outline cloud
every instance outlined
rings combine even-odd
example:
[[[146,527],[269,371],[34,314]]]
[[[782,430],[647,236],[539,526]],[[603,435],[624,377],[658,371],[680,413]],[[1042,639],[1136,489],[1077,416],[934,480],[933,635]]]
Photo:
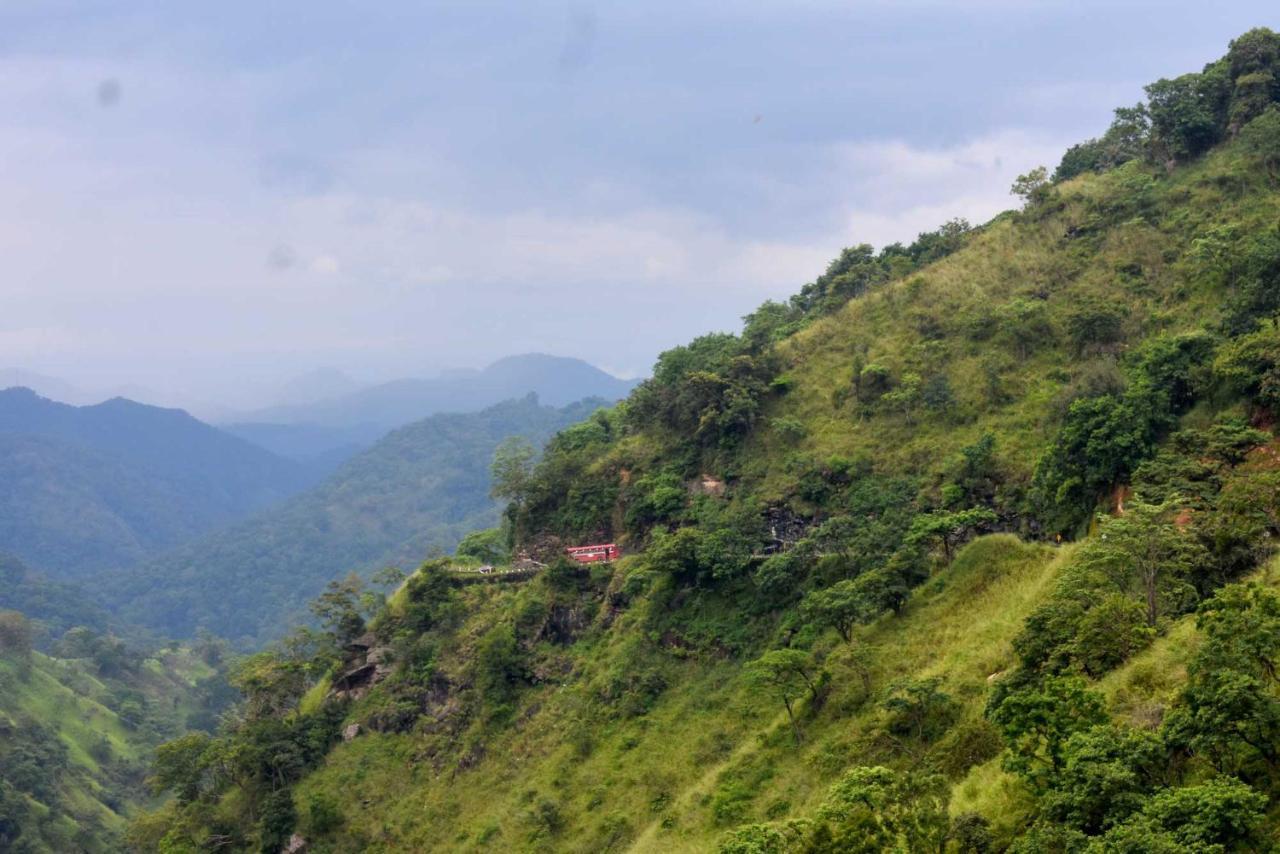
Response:
[[[1041,164],[1053,169],[1069,141],[1026,129],[1001,129],[943,148],[925,147],[898,140],[853,143],[837,147],[837,157],[843,164],[848,202],[843,211],[849,234],[858,241],[881,245],[897,241],[908,242],[921,232],[931,230],[948,220],[959,216],[979,225],[1016,203],[1007,191],[1016,177]]]
[[[1149,80],[1221,54],[1224,30],[1267,9],[1259,2],[1222,13],[1207,35],[1201,17],[1169,13],[1156,22],[1146,4],[1107,4],[1103,30],[1069,4],[990,0],[949,12],[939,0],[722,4],[522,4],[495,15],[477,4],[274,4],[269,14],[288,27],[245,27],[265,14],[259,4],[230,0],[213,13],[191,4],[97,4],[90,14],[60,0],[60,12],[25,0],[0,15],[5,37],[0,73],[0,249],[5,259],[0,356],[39,368],[115,372],[152,384],[216,384],[229,374],[336,364],[373,375],[420,373],[524,350],[564,352],[642,374],[657,351],[707,330],[732,328],[762,300],[791,295],[846,244],[906,241],[958,215],[979,223],[1015,202],[1005,191],[1017,173],[1055,162],[1069,144],[1102,130],[1113,106],[1132,102],[1137,86],[1094,82]],[[1073,53],[1088,40],[1088,67]]]

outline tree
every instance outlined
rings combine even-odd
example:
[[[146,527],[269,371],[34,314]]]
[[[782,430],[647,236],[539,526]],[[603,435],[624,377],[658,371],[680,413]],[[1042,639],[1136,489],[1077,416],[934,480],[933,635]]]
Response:
[[[1147,153],[1150,142],[1150,119],[1145,104],[1140,104],[1130,108],[1116,108],[1111,126],[1102,137],[1075,145],[1068,149],[1053,176],[1055,181],[1063,181],[1088,171],[1100,172],[1115,168],[1129,161],[1141,158]]]
[[[1252,400],[1271,413],[1280,413],[1280,325],[1269,319],[1254,332],[1234,338],[1224,344],[1214,361],[1214,373],[1231,390]]]
[[[1007,769],[1023,776],[1035,786],[1043,788],[1061,772],[1065,762],[1067,741],[1075,733],[1106,723],[1107,716],[1101,695],[1087,689],[1083,680],[1077,677],[1052,676],[1035,683],[1014,687],[999,685],[988,704],[987,717],[1000,728],[1009,751],[1004,764]]]
[[[1175,498],[1157,506],[1134,499],[1127,503],[1123,515],[1102,519],[1098,536],[1087,542],[1076,562],[1082,571],[1095,573],[1111,581],[1120,591],[1136,585],[1143,597],[1147,624],[1153,628],[1162,614],[1182,612],[1195,599],[1195,589],[1191,581],[1192,573],[1208,561],[1202,544],[1187,530],[1176,522],[1181,503]]]
[[[1267,850],[1260,831],[1266,818],[1267,797],[1234,778],[1218,777],[1199,785],[1163,790],[1150,799],[1139,815],[1107,833],[1099,850],[1139,853],[1172,854],[1189,851]]]
[[[747,664],[745,670],[748,685],[769,691],[784,704],[797,745],[801,740],[801,734],[794,712],[794,703],[807,691],[813,701],[818,699],[819,683],[812,674],[812,664],[807,654],[797,649],[779,649],[766,652],[757,659]]]
[[[1159,737],[1151,732],[1107,724],[1072,734],[1065,745],[1063,767],[1043,801],[1043,814],[1050,819],[1091,835],[1097,835],[1126,820],[1144,806],[1153,790],[1161,783],[1165,768],[1165,748]]]
[[[1223,69],[1212,66],[1201,74],[1188,74],[1172,79],[1162,79],[1145,87],[1148,100],[1147,106],[1151,120],[1152,141],[1156,156],[1169,167],[1196,157],[1211,147],[1220,139],[1225,123],[1229,81]]]
[[[994,523],[998,518],[994,512],[985,508],[971,508],[954,512],[941,511],[918,516],[914,519],[905,540],[907,544],[925,543],[935,541],[943,547],[945,563],[950,564],[955,546],[965,540],[976,529],[982,525]]]
[[[1110,593],[1079,615],[1075,622],[1074,634],[1066,651],[1072,661],[1091,677],[1098,678],[1113,669],[1150,644],[1156,633],[1146,608],[1140,603],[1121,593]]]
[[[293,708],[306,690],[307,682],[305,666],[302,662],[284,657],[272,652],[261,652],[239,661],[230,674],[229,681],[244,697],[245,717],[251,721],[269,717],[279,717]]]
[[[1065,322],[1067,334],[1077,353],[1082,355],[1091,348],[1101,349],[1115,344],[1123,338],[1124,320],[1127,314],[1127,308],[1118,302],[1109,299],[1087,296],[1078,300],[1067,312]]]
[[[1048,187],[1048,169],[1043,166],[1039,166],[1026,173],[1017,177],[1010,190],[1010,193],[1022,199],[1025,205],[1029,206],[1045,199]]]
[[[512,437],[503,441],[495,450],[490,468],[491,478],[491,495],[495,498],[504,499],[513,504],[518,506],[524,502],[533,471],[533,465],[536,453],[531,443],[522,437]]]
[[[805,820],[795,820],[784,823],[752,824],[742,826],[728,833],[717,849],[720,854],[790,854],[804,850],[805,840],[812,831],[811,823]]]
[[[1099,497],[1124,479],[1150,454],[1158,439],[1171,422],[1167,393],[1144,382],[1136,382],[1122,395],[1107,394],[1073,401],[1054,441],[1038,461],[1033,481],[1033,495],[1050,530],[1069,531],[1082,524],[1090,515]]]
[[[527,681],[529,675],[525,655],[516,638],[514,628],[511,624],[500,624],[493,627],[481,637],[477,644],[474,659],[475,682],[488,708],[491,719],[498,720],[510,713],[519,686]]]
[[[801,603],[801,611],[812,623],[833,628],[846,643],[852,642],[852,627],[872,617],[878,610],[867,600],[865,586],[852,579],[845,579],[827,588],[810,592]]]
[[[11,659],[25,666],[29,666],[32,652],[33,634],[29,621],[20,612],[9,610],[0,610],[0,655]]]
[[[215,778],[210,773],[213,738],[204,733],[196,731],[161,745],[157,748],[152,764],[152,774],[147,780],[154,793],[172,792],[180,803],[190,803],[215,788]]]
[[[329,582],[325,591],[311,605],[311,610],[320,620],[322,625],[332,638],[335,645],[340,648],[357,638],[365,631],[365,612],[367,604],[363,582],[355,573],[350,573],[346,578]]]
[[[885,406],[897,411],[901,414],[908,425],[913,424],[914,420],[913,412],[922,403],[922,379],[919,374],[912,372],[906,372],[896,387],[880,396],[879,400]]]
[[[880,706],[888,713],[888,728],[891,733],[902,736],[910,736],[922,741],[931,741],[943,733],[953,718],[956,706],[950,695],[940,689],[942,678],[930,677],[921,679],[901,679],[890,685]]]
[[[1011,346],[1017,358],[1025,360],[1034,352],[1053,341],[1054,333],[1047,305],[1043,300],[1018,297],[995,308],[993,314],[997,324],[997,341]]]
[[[504,563],[510,559],[510,552],[507,546],[507,536],[501,528],[490,528],[469,532],[459,543],[455,551],[458,556],[469,557],[486,564],[494,565]]]
[[[858,767],[849,771],[833,786],[818,812],[819,826],[814,835],[814,844],[807,850],[829,852],[941,851],[946,841],[950,824],[948,812],[949,786],[944,777],[908,772],[901,773],[882,767]]]
[[[1239,774],[1255,774],[1266,780],[1280,764],[1280,594],[1254,585],[1229,584],[1201,606],[1196,623],[1204,638],[1188,668],[1188,680],[1180,706],[1168,718],[1164,727],[1170,742],[1204,755],[1222,771]]]

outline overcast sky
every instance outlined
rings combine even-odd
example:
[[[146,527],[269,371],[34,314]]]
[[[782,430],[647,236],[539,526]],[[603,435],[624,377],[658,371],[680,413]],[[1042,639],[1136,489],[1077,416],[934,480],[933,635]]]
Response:
[[[783,298],[813,278],[844,244],[905,241],[955,215],[981,222],[1012,204],[1006,190],[1014,176],[1037,164],[1055,165],[1065,146],[1105,129],[1113,106],[1135,103],[1147,81],[1201,68],[1251,25],[1280,25],[1274,3],[1086,2],[640,2],[242,2],[0,1],[0,365],[51,373],[88,386],[137,384],[188,397],[231,400],[238,387],[331,364],[368,379],[423,374],[529,350],[579,356],[623,375],[645,374],[658,351],[709,330],[736,329],[739,317],[767,298]]]

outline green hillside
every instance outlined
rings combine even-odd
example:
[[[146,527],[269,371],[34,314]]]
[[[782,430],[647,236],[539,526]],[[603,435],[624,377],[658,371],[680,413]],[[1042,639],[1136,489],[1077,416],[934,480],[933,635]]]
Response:
[[[0,389],[0,550],[16,555],[64,580],[81,579],[96,571],[123,568],[251,514],[296,493],[314,481],[310,469],[201,422],[182,411],[149,406],[118,398],[91,406],[76,407],[41,398],[26,388]]]
[[[494,406],[477,413],[436,415],[397,430],[347,462],[321,484],[241,524],[210,535],[103,581],[107,604],[128,621],[174,637],[192,637],[199,627],[238,641],[262,640],[282,634],[329,581],[352,571],[368,572],[390,565],[413,566],[430,552],[451,550],[467,532],[494,524],[498,509],[489,494],[489,462],[498,444],[517,435],[539,444],[557,430],[586,416],[603,402],[589,400],[560,409],[543,406],[532,396]]]
[[[428,562],[388,600],[335,584],[316,605],[324,633],[300,635],[254,659],[240,714],[215,737],[177,741],[157,764],[175,798],[130,831],[139,850],[198,850],[215,839],[239,850],[278,850],[297,832],[313,851],[721,851],[736,854],[857,851],[1179,852],[1269,850],[1280,835],[1280,577],[1271,546],[1280,532],[1280,324],[1280,35],[1255,29],[1201,73],[1159,81],[1102,136],[1070,150],[1053,177],[1038,169],[1014,185],[1025,205],[976,229],[955,221],[907,246],[851,247],[789,302],[762,305],[738,335],[710,335],[668,352],[628,400],[557,433],[537,463],[507,449],[495,459],[496,489],[509,500],[500,535],[549,564],[532,578],[459,572],[448,559]],[[622,543],[626,558],[584,569],[558,556],[562,546],[603,538]]]
[[[124,832],[130,819],[151,802],[144,780],[156,745],[191,727],[212,725],[212,715],[226,702],[228,688],[215,669],[188,650],[168,649],[144,655],[113,638],[80,627],[60,636],[52,657],[31,649],[33,630],[17,612],[0,610],[0,850],[19,852],[115,852],[124,846]]]

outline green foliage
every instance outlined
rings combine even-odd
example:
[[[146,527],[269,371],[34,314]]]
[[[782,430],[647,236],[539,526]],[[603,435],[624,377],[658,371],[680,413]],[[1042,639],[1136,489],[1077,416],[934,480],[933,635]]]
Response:
[[[922,544],[936,541],[942,546],[946,563],[950,564],[955,547],[965,541],[981,526],[992,524],[998,520],[995,513],[985,508],[970,508],[953,512],[939,512],[915,517],[904,541],[908,545]]]
[[[1267,797],[1237,780],[1219,777],[1199,785],[1161,791],[1153,797],[1135,819],[1110,831],[1101,842],[1101,850],[1131,852],[1222,852],[1234,850],[1263,850],[1257,847],[1265,844],[1258,831],[1264,820]]]
[[[1033,487],[1040,510],[1051,529],[1071,531],[1087,519],[1099,497],[1113,488],[1153,451],[1156,443],[1170,423],[1170,403],[1167,390],[1140,379],[1121,395],[1110,394],[1077,400],[1070,405],[1066,418],[1053,443],[1044,453],[1037,464]]]
[[[1131,108],[1117,108],[1114,112],[1114,119],[1104,136],[1069,147],[1053,176],[1054,181],[1063,181],[1088,172],[1101,172],[1113,169],[1130,161],[1142,158],[1146,153],[1150,138],[1150,117],[1144,104]]]
[[[1097,536],[1081,545],[1051,598],[1033,613],[1015,643],[1024,667],[1034,671],[1055,673],[1074,668],[1095,677],[1102,675],[1150,643],[1163,619],[1192,610],[1203,582],[1199,575],[1211,567],[1208,553],[1193,531],[1178,525],[1179,505],[1174,501],[1152,506],[1135,499],[1127,503],[1125,515],[1101,519]]]
[[[1257,113],[1272,61],[1268,38],[1252,36],[1234,59],[1152,90],[1152,104],[1120,112],[1110,132],[1068,153],[1054,186],[1028,181],[1028,209],[975,230],[954,223],[905,247],[851,247],[791,302],[768,303],[746,318],[742,335],[710,335],[668,352],[633,398],[556,434],[535,464],[516,461],[504,532],[550,567],[533,578],[463,580],[429,563],[371,624],[392,671],[343,712],[363,728],[312,772],[312,741],[278,722],[326,710],[320,690],[257,721],[243,709],[222,739],[256,757],[223,792],[180,807],[193,828],[240,823],[236,845],[258,846],[266,830],[257,819],[269,794],[291,788],[306,833],[314,794],[362,803],[312,840],[318,850],[497,848],[703,850],[719,839],[728,851],[971,850],[1055,851],[1243,849],[1273,832],[1252,793],[1275,793],[1273,744],[1270,605],[1233,607],[1230,631],[1192,626],[1189,612],[1264,559],[1280,527],[1280,475],[1264,430],[1271,416],[1261,398],[1271,343],[1247,341],[1275,310],[1270,235],[1278,210],[1264,137],[1270,101]],[[622,561],[587,572],[551,556],[595,536],[622,542]],[[963,542],[988,529],[1086,537],[1057,549],[1004,534]],[[1197,154],[1206,133],[1227,141],[1240,120],[1240,140]]]
[[[1027,173],[1019,176],[1014,182],[1010,190],[1011,194],[1023,199],[1025,204],[1030,205],[1044,200],[1049,183],[1048,178],[1048,170],[1043,166],[1039,166]]]
[[[784,824],[758,824],[742,826],[728,833],[718,848],[719,854],[783,854],[803,850],[804,840],[812,830],[806,822],[791,821]]]
[[[731,335],[710,335],[697,339],[686,347],[678,347],[660,355],[652,378],[642,383],[633,394],[625,411],[632,425],[656,422],[675,432],[689,437],[696,446],[703,448],[732,447],[743,439],[760,416],[765,398],[769,395],[771,382],[778,372],[778,363],[769,353],[755,354],[746,351],[743,340]]]
[[[877,603],[869,600],[866,587],[851,579],[845,579],[829,587],[809,593],[801,603],[800,612],[810,621],[820,626],[834,628],[846,643],[851,641],[853,627],[878,613]]]
[[[502,441],[494,451],[490,469],[491,484],[490,493],[494,498],[504,498],[516,504],[523,499],[529,484],[536,454],[535,449],[525,437],[511,437]]]
[[[654,571],[672,576],[684,583],[706,585],[739,577],[746,571],[750,561],[752,542],[733,528],[706,529],[702,527],[688,526],[670,533],[657,531],[645,560]]]
[[[471,532],[462,538],[454,553],[459,556],[472,558],[484,564],[493,565],[504,563],[510,560],[507,535],[499,528],[489,528]]]
[[[1253,585],[1229,585],[1202,606],[1196,623],[1205,639],[1188,667],[1188,682],[1182,705],[1166,724],[1171,742],[1202,754],[1224,773],[1267,779],[1280,760],[1280,680],[1276,677],[1280,658],[1280,594]]]
[[[1143,808],[1153,791],[1163,780],[1165,772],[1165,749],[1159,737],[1149,732],[1107,725],[1100,725],[1071,735],[1064,748],[1064,762],[1043,802],[1043,815],[1052,821],[1092,835],[1098,835],[1123,822]]]
[[[33,643],[33,633],[29,621],[20,613],[16,611],[0,611],[0,655],[24,663],[30,662]]]
[[[1280,413],[1280,329],[1274,321],[1268,321],[1254,332],[1237,337],[1226,343],[1214,362],[1214,372],[1227,387],[1236,393],[1246,397],[1273,413]]]
[[[818,700],[821,678],[813,674],[814,666],[807,654],[798,649],[779,649],[768,651],[745,667],[744,671],[748,685],[767,692],[783,703],[797,744],[801,742],[801,732],[795,714],[795,703],[807,692],[812,700]]]
[[[1220,139],[1226,118],[1229,80],[1221,67],[1211,66],[1202,74],[1188,74],[1172,79],[1162,79],[1145,87],[1148,100],[1147,108],[1151,118],[1153,148],[1157,157],[1169,162],[1184,161],[1201,155]]]
[[[1042,787],[1065,766],[1067,742],[1075,734],[1106,722],[1106,715],[1101,697],[1087,688],[1083,680],[1076,677],[1048,677],[1037,683],[1017,686],[1001,683],[989,701],[987,715],[1001,730],[1009,749],[1004,763],[1006,768],[1022,776],[1034,785]]]
[[[858,767],[848,772],[833,786],[817,814],[820,823],[814,832],[810,850],[820,852],[877,852],[887,850],[925,851],[942,849],[949,830],[947,785],[941,777],[908,772],[898,773],[883,767]]]
[[[496,625],[477,642],[474,659],[475,680],[489,714],[493,720],[501,720],[510,713],[512,702],[519,687],[527,682],[529,674],[524,653],[516,639],[513,627],[509,625]]]
[[[887,730],[894,735],[910,737],[922,742],[934,741],[944,733],[954,718],[956,705],[950,695],[941,690],[942,679],[937,676],[923,679],[910,679],[898,680],[889,686],[880,705],[887,714]]]

